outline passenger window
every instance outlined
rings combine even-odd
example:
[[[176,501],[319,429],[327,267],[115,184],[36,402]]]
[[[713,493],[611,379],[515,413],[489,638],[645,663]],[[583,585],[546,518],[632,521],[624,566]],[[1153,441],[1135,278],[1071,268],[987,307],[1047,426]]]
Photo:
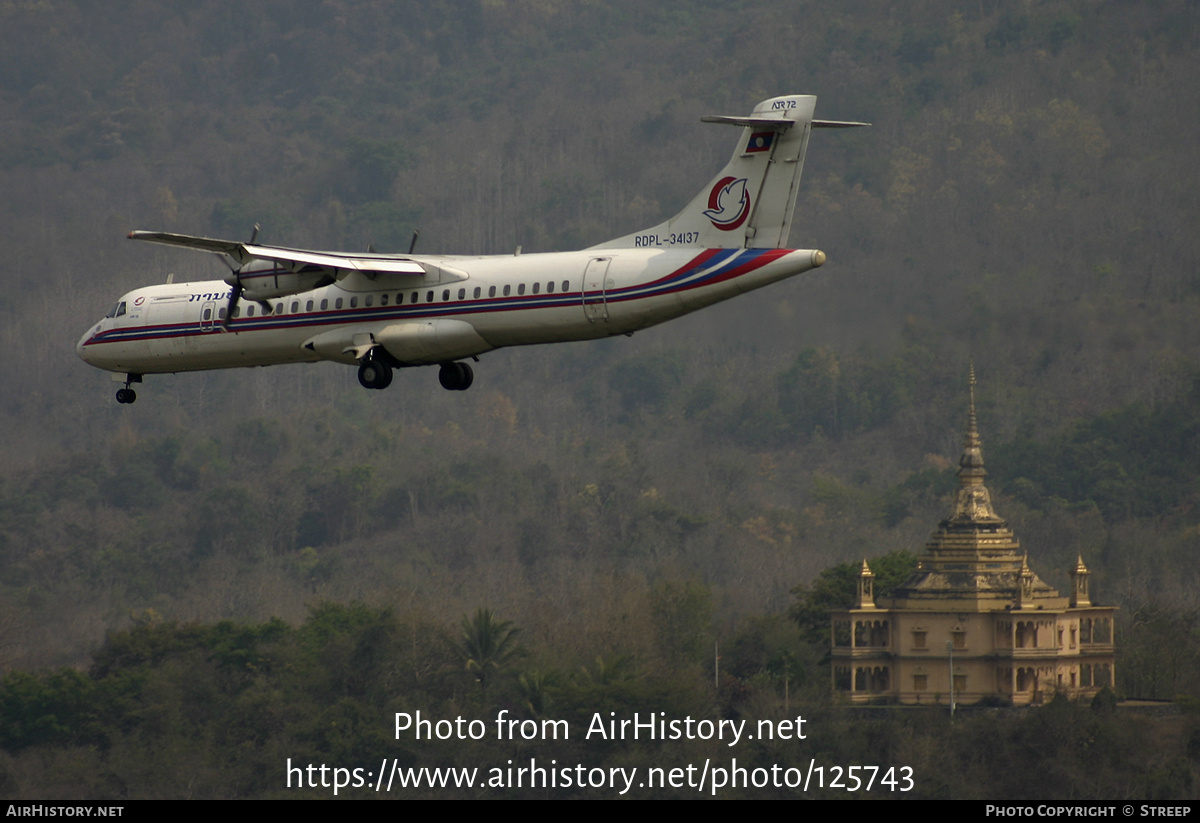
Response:
[[[414,304],[418,302],[418,292],[415,291],[410,294],[410,304]]]
[[[218,319],[224,320],[226,316],[226,309],[223,307],[218,310]]]
[[[255,306],[252,305],[247,307],[247,317],[254,317],[255,313]]]
[[[365,306],[370,308],[373,304],[373,295],[368,295],[365,299]]]
[[[323,311],[328,309],[328,299],[322,299],[320,306],[321,310]]]
[[[280,316],[283,312],[283,306],[282,302],[275,304],[275,314]]]
[[[547,289],[546,289],[548,294],[554,292],[554,285],[555,285],[553,281],[547,283]]]
[[[532,286],[532,293],[536,295],[539,293],[540,283],[536,282]]]
[[[426,297],[426,303],[433,302],[434,296],[434,291],[428,291]]]
[[[207,308],[203,310],[203,316],[202,314],[204,320],[210,320],[212,315],[211,309]]]
[[[356,308],[358,304],[358,300],[357,296],[350,298],[350,308]]]
[[[496,288],[495,286],[491,286],[490,288],[489,286],[489,297],[494,297],[496,294]]]
[[[466,296],[466,292],[465,287],[464,289],[460,289],[458,293],[458,299],[460,300],[464,300]]]
[[[481,294],[481,287],[475,287],[473,293],[473,297],[476,299],[480,298]]]
[[[314,308],[314,301],[309,299],[306,303],[305,312],[312,312]]]
[[[562,287],[560,291],[565,292],[569,291],[569,281],[566,280],[562,281]]]
[[[443,291],[442,297],[442,301],[447,303],[450,299],[450,291],[451,290],[447,289]]]
[[[388,294],[385,293],[380,296],[380,306],[388,306]]]
[[[340,310],[343,306],[343,298],[338,297],[335,301],[335,308]]]
[[[241,312],[240,306],[235,306],[233,309],[231,314],[232,318],[236,318],[240,316]]]
[[[517,295],[524,295],[525,291],[525,284],[522,283],[518,285]]]
[[[503,286],[503,296],[509,296],[511,292],[511,285],[507,284]]]
[[[294,301],[291,305],[290,312],[294,314],[299,312],[299,301]]]

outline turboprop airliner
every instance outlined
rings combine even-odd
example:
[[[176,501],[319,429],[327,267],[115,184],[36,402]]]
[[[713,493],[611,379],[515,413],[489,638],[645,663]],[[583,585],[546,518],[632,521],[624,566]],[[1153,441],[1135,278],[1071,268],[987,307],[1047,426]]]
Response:
[[[678,215],[658,225],[580,251],[490,256],[406,255],[298,250],[255,243],[223,240],[161,232],[133,231],[128,238],[207,252],[225,257],[231,273],[222,280],[144,286],[126,294],[79,341],[76,352],[89,364],[115,373],[118,403],[133,403],[143,375],[328,360],[356,366],[362,387],[382,390],[392,382],[394,368],[437,364],[443,388],[466,391],[474,381],[471,365],[482,354],[500,347],[592,339],[634,332],[820,266],[827,260],[824,251],[786,247],[811,129],[862,126],[866,123],[814,120],[815,96],[791,95],[764,100],[747,116],[706,116],[701,120],[741,128],[731,160]]]

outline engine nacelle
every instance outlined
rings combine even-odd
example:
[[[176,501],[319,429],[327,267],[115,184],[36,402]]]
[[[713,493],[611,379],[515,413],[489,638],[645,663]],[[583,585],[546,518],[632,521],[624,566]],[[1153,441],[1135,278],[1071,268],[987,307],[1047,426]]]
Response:
[[[426,320],[415,320],[365,327],[342,327],[329,330],[306,340],[302,347],[325,359],[350,364],[355,363],[374,347],[381,346],[397,363],[405,365],[421,365],[438,363],[470,357],[492,350],[495,347],[482,338],[469,322],[448,318],[433,318]]]
[[[254,301],[262,301],[282,296],[300,293],[331,284],[334,280],[327,270],[317,266],[307,265],[297,271],[290,270],[270,261],[256,260],[227,276],[224,281],[235,287],[241,286],[243,298]]]
[[[425,319],[391,324],[374,335],[376,341],[401,363],[424,364],[443,362],[477,355],[495,348],[482,338],[471,324],[462,320],[446,318]]]

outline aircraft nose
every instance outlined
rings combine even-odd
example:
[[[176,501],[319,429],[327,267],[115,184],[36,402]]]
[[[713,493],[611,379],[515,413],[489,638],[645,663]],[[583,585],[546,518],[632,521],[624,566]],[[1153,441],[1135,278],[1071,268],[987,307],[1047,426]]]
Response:
[[[92,364],[92,360],[90,356],[90,349],[86,345],[93,337],[96,331],[96,327],[93,327],[80,338],[75,348],[78,356],[85,362]]]

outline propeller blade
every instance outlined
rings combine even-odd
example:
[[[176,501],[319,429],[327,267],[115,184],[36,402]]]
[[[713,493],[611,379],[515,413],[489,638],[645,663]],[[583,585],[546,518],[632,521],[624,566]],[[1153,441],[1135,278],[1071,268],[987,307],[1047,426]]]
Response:
[[[239,281],[233,285],[229,300],[227,306],[225,317],[222,321],[222,327],[227,331],[233,318],[233,314],[242,292],[242,288]]]

